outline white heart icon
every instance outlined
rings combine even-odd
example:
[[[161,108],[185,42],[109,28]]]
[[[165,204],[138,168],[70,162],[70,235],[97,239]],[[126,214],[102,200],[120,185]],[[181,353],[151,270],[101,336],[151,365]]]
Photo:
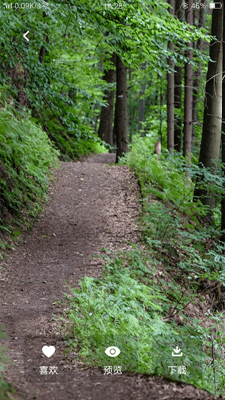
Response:
[[[42,351],[47,357],[51,357],[54,353],[55,351],[55,347],[53,346],[44,346],[42,347]]]

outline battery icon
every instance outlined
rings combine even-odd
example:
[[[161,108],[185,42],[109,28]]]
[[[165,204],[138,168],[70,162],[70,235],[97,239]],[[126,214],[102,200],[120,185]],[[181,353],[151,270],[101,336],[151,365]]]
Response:
[[[212,9],[221,9],[222,7],[222,3],[220,2],[217,2],[213,3],[209,3],[209,8]]]

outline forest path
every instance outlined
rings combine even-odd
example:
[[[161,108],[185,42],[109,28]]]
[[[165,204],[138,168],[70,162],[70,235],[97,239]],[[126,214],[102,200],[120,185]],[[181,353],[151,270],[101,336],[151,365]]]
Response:
[[[95,156],[85,162],[62,163],[61,168],[55,172],[56,180],[51,186],[49,191],[50,201],[45,205],[45,209],[24,243],[11,252],[7,262],[1,262],[2,267],[0,278],[1,291],[0,296],[1,303],[0,322],[5,324],[8,337],[4,342],[11,350],[10,356],[15,362],[5,374],[6,380],[13,383],[17,392],[16,399],[65,400],[103,400],[183,399],[213,399],[213,397],[189,385],[179,385],[163,380],[124,373],[120,375],[105,376],[99,369],[84,369],[74,362],[74,354],[70,353],[65,356],[63,351],[66,347],[62,336],[57,333],[57,325],[52,319],[52,313],[60,315],[61,309],[54,303],[69,291],[65,282],[75,289],[80,279],[86,275],[95,277],[100,275],[102,265],[100,259],[93,259],[91,255],[100,253],[103,246],[116,250],[120,248],[128,249],[129,245],[123,239],[138,242],[138,230],[134,221],[140,211],[140,195],[138,183],[133,173],[124,166],[104,165],[114,162],[115,158],[113,154]],[[40,375],[40,366],[58,366],[58,375]],[[56,347],[56,353],[48,359],[43,355],[41,350],[44,345],[52,345]]]

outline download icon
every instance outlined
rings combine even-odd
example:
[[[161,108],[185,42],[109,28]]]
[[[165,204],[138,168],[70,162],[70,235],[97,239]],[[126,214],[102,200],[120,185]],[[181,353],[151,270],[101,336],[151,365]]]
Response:
[[[175,349],[173,349],[174,352],[172,352],[172,356],[175,357],[181,357],[183,355],[181,351],[181,348],[180,350],[178,346],[177,345]],[[173,353],[175,352],[175,354]]]

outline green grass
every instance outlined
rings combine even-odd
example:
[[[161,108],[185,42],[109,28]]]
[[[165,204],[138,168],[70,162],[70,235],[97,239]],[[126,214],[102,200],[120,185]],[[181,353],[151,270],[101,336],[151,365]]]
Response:
[[[5,353],[6,349],[2,346],[0,344],[0,398],[1,400],[9,398],[8,395],[8,393],[12,393],[13,391],[12,387],[6,382],[5,381],[2,374],[2,371],[5,370],[7,365],[10,361],[8,357],[6,357]],[[4,337],[5,336],[0,329],[0,339]]]

